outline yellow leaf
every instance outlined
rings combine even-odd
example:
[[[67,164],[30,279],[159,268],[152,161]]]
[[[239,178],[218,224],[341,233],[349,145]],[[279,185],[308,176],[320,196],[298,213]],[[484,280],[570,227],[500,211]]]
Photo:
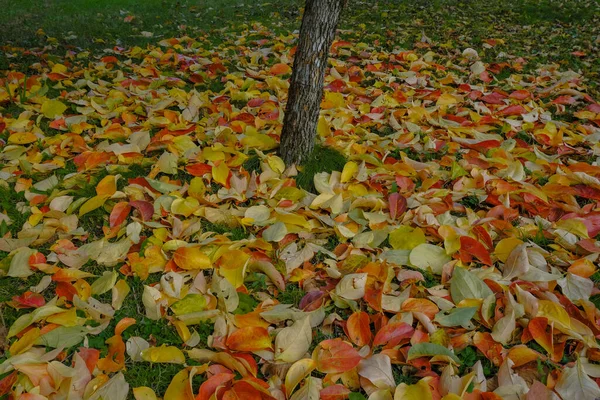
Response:
[[[157,400],[157,397],[155,393],[152,389],[148,387],[143,386],[141,387],[137,387],[133,389],[133,393],[135,400]]]
[[[234,249],[227,252],[222,255],[218,262],[220,268],[219,269],[220,274],[232,284],[236,289],[243,285],[244,281],[244,277],[248,260],[251,259],[249,255],[243,251],[238,249]]]
[[[277,145],[277,141],[269,136],[264,134],[258,134],[254,134],[248,135],[242,138],[241,143],[243,146],[260,150],[269,150],[275,148]]]
[[[555,322],[555,327],[565,333],[571,329],[571,324],[569,315],[565,309],[560,305],[548,300],[538,300],[538,310],[537,317],[545,317],[551,322]]]
[[[444,400],[459,400],[463,399],[459,396],[453,393],[450,393],[446,395],[441,399]]]
[[[411,250],[421,244],[426,242],[425,233],[419,228],[413,228],[409,226],[401,226],[389,234],[389,243],[394,249]]]
[[[143,360],[155,363],[166,363],[183,364],[185,361],[185,357],[182,351],[178,348],[174,346],[166,346],[164,345],[160,347],[151,347],[146,349],[142,351],[141,356]]]
[[[286,224],[288,224],[300,226],[305,228],[310,229],[310,225],[306,219],[306,218],[300,215],[296,214],[280,214],[278,213],[276,219]]]
[[[317,134],[321,137],[326,137],[330,135],[331,133],[331,129],[329,125],[324,116],[320,116],[317,127]]]
[[[341,93],[326,91],[325,94],[324,99],[321,105],[321,108],[325,109],[340,108],[345,107],[345,101],[343,96]]]
[[[12,357],[24,352],[30,349],[33,345],[40,335],[40,329],[36,327],[26,332],[20,339],[11,345],[9,351]]]
[[[495,254],[498,259],[502,262],[506,262],[510,254],[515,248],[524,242],[514,237],[504,239],[500,240],[496,246],[495,250]]]
[[[46,319],[47,322],[63,326],[71,327],[77,325],[77,316],[75,307],[69,310],[61,313],[55,314],[51,316]]]
[[[298,361],[293,364],[288,371],[285,378],[285,385],[286,393],[289,397],[293,391],[296,386],[305,378],[316,368],[316,362],[310,358],[306,358]]]
[[[46,118],[53,119],[57,116],[62,115],[68,107],[58,100],[47,100],[42,103],[41,112]]]
[[[68,70],[66,66],[62,64],[58,63],[52,66],[52,72],[54,73],[65,74],[67,71]]]
[[[130,288],[125,279],[120,279],[112,288],[112,301],[111,305],[115,310],[119,310],[122,306],[124,300],[130,292]]]
[[[102,206],[110,196],[102,195],[104,196],[95,196],[86,201],[80,208],[79,211],[79,216],[85,215],[86,214]]]
[[[189,196],[198,200],[201,200],[206,190],[206,187],[201,177],[195,177],[190,181],[190,185],[187,192]]]
[[[181,268],[186,270],[205,269],[211,268],[212,264],[209,257],[201,251],[200,247],[196,246],[191,247],[181,247],[176,250],[173,257],[174,262]]]
[[[267,158],[267,162],[270,168],[274,171],[280,174],[284,172],[285,168],[285,164],[281,158],[277,156],[270,156]]]
[[[171,205],[171,212],[176,215],[182,215],[187,217],[193,214],[200,206],[199,202],[196,198],[192,197],[188,197],[184,199],[180,198],[174,200]]]
[[[195,396],[192,392],[191,386],[190,384],[189,373],[187,369],[183,369],[174,376],[165,393],[164,399],[173,400],[194,400]]]
[[[222,185],[227,187],[228,186],[227,182],[230,171],[227,165],[223,162],[222,162],[217,166],[213,166],[212,169],[212,175],[214,180]]]
[[[444,247],[447,254],[452,254],[460,250],[461,245],[460,242],[460,236],[453,227],[447,225],[443,225],[438,229],[438,233],[444,238]]]
[[[556,227],[564,230],[581,238],[585,239],[589,238],[588,234],[588,230],[585,224],[581,220],[577,219],[567,219],[565,220],[561,220],[556,223]]]
[[[98,196],[106,196],[110,197],[116,192],[117,188],[116,181],[116,176],[108,175],[101,180],[96,187],[96,191]]]
[[[417,384],[410,385],[403,383],[397,386],[394,397],[394,400],[431,400],[433,399],[430,387],[424,379],[421,379]]]
[[[448,105],[455,104],[457,103],[457,99],[452,95],[448,93],[443,93],[438,99],[436,104],[439,106],[442,105]]]
[[[184,322],[180,320],[175,320],[175,318],[172,322],[172,323],[175,327],[178,334],[184,343],[188,341],[191,336],[191,335],[190,331],[185,322]]]
[[[356,174],[358,171],[359,167],[357,163],[353,161],[348,161],[345,165],[342,172],[340,180],[343,183],[349,182]]]
[[[38,140],[37,136],[34,133],[30,132],[22,132],[20,133],[14,133],[10,135],[8,139],[8,143],[13,144],[19,145],[32,143]]]

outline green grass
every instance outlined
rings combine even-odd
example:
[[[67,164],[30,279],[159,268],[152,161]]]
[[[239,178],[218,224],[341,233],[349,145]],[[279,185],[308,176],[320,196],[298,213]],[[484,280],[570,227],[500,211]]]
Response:
[[[516,2],[488,2],[481,0],[437,0],[431,1],[387,0],[350,0],[344,11],[340,25],[343,38],[376,44],[386,50],[409,49],[425,35],[443,51],[461,50],[467,47],[475,47],[485,62],[501,62],[497,55],[505,53],[526,57],[525,70],[531,70],[542,64],[552,62],[588,73],[591,85],[597,85],[600,64],[595,61],[595,38],[599,35],[600,17],[600,3],[589,0],[571,1],[549,0],[527,0]],[[28,48],[53,44],[55,54],[64,55],[67,50],[81,51],[88,50],[94,55],[114,46],[147,46],[165,38],[186,36],[199,37],[206,49],[223,41],[224,32],[245,32],[244,36],[250,40],[260,34],[249,30],[256,21],[278,32],[287,33],[298,28],[303,0],[290,0],[251,2],[240,0],[214,0],[186,1],[149,0],[142,2],[135,0],[44,0],[0,0],[4,12],[0,25],[4,45]],[[0,51],[0,70],[11,64],[22,65],[25,70],[40,59],[33,54],[10,48],[6,53]],[[487,39],[502,39],[506,41],[489,48],[482,47]],[[570,54],[576,49],[587,54],[581,58]],[[151,32],[154,36],[146,37],[141,32]],[[130,23],[123,20],[128,16],[134,17]]]
[[[6,186],[0,183],[0,211],[6,214],[10,218],[11,222],[7,227],[14,237],[18,231],[20,231],[30,214],[29,212],[23,213],[18,207],[19,203],[25,202],[24,192],[16,193],[7,183]]]
[[[324,146],[316,145],[308,160],[302,165],[301,170],[297,176],[296,179],[297,186],[315,194],[314,178],[315,174],[322,172],[342,171],[343,168],[346,162],[346,158],[340,153],[334,149]]]

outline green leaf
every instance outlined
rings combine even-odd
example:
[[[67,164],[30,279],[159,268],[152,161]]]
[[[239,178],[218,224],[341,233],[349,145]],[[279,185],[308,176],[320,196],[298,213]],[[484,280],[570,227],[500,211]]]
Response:
[[[116,270],[110,271],[105,271],[102,276],[92,283],[91,287],[92,291],[92,294],[97,295],[105,293],[112,289],[115,285],[118,277],[118,274]]]
[[[449,349],[438,344],[430,343],[419,343],[414,345],[409,349],[408,354],[408,359],[409,361],[416,358],[423,357],[442,356],[446,356],[450,358],[458,364],[460,364],[459,358],[451,351]]]
[[[461,326],[467,328],[471,325],[470,322],[474,315],[478,309],[477,307],[460,307],[458,308],[454,308],[448,311],[441,311],[435,315],[434,321],[443,326],[448,327]]]
[[[485,283],[481,279],[471,272],[461,267],[454,268],[450,288],[451,297],[455,304],[459,304],[463,299],[484,299],[493,293]]]
[[[178,301],[171,306],[171,308],[175,315],[179,315],[188,314],[196,312],[203,311],[206,309],[206,300],[204,295],[198,294],[189,294],[183,299]]]

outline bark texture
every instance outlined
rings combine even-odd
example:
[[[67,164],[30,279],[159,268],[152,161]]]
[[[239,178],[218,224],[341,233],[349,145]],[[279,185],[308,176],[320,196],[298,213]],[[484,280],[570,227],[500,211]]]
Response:
[[[323,91],[324,76],[327,64],[329,50],[335,36],[336,28],[345,0],[307,0],[301,26],[298,44],[294,61],[280,144],[280,154],[287,165],[300,164],[308,158],[313,150]]]

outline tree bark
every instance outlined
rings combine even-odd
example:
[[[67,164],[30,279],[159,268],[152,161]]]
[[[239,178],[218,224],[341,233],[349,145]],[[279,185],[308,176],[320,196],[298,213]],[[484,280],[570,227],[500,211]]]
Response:
[[[307,160],[313,150],[323,91],[324,74],[327,66],[328,54],[335,35],[336,28],[345,0],[306,0],[305,8],[294,62],[280,143],[280,154],[287,165],[300,164]]]

